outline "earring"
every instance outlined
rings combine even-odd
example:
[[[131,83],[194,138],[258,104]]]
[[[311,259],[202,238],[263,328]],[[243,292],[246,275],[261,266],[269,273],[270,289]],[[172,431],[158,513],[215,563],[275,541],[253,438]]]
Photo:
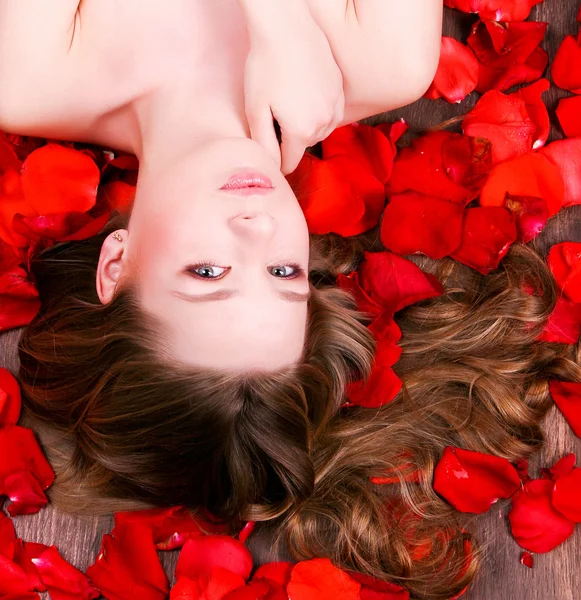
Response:
[[[121,242],[123,241],[123,237],[121,235],[118,231],[115,231],[112,235],[113,239],[117,240],[117,241]]]

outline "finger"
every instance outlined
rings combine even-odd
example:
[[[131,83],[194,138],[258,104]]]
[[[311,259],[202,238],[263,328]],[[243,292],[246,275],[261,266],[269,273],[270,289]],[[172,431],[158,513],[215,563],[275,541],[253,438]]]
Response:
[[[283,129],[282,134],[281,155],[282,157],[281,172],[286,175],[293,172],[295,170],[303,156],[307,147],[307,144],[299,138],[288,134]]]
[[[264,108],[247,112],[247,116],[252,139],[261,145],[271,156],[280,170],[281,166],[281,150],[274,127],[273,116],[269,106],[264,107]]]

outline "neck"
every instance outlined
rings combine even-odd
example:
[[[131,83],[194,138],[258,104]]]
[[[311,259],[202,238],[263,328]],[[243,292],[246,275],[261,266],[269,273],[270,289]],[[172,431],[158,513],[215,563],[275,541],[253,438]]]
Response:
[[[187,81],[178,86],[172,85],[171,89],[159,89],[139,99],[134,103],[135,131],[133,137],[134,152],[140,160],[141,170],[156,171],[167,167],[209,141],[222,138],[250,138],[249,129],[244,110],[243,97],[232,90],[214,94],[193,92]],[[215,88],[216,82],[209,81],[204,90]],[[201,87],[198,79],[196,86]]]

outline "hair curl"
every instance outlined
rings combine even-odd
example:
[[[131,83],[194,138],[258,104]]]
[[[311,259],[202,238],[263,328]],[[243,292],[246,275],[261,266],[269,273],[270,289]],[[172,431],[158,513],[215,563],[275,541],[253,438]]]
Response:
[[[486,278],[452,261],[411,258],[425,270],[435,274],[445,285],[444,295],[410,307],[396,314],[402,333],[403,356],[395,368],[405,385],[395,401],[379,409],[341,408],[345,384],[369,373],[374,347],[363,316],[355,311],[351,297],[332,286],[336,275],[356,267],[366,242],[330,236],[313,240],[308,333],[302,362],[281,372],[236,374],[174,366],[159,358],[156,321],[140,309],[130,288],[120,291],[109,305],[101,305],[95,291],[95,271],[102,240],[117,224],[113,221],[98,238],[55,246],[36,258],[32,266],[41,298],[42,310],[24,333],[20,343],[21,377],[28,420],[40,435],[57,475],[51,498],[64,508],[76,512],[106,512],[150,504],[180,504],[207,509],[236,528],[243,519],[259,520],[256,537],[274,535],[280,551],[298,559],[328,556],[337,566],[405,585],[415,598],[446,599],[462,590],[473,578],[478,562],[467,559],[468,536],[465,520],[433,492],[433,468],[447,444],[492,453],[513,460],[527,455],[542,443],[539,423],[549,406],[548,379],[581,380],[575,349],[535,341],[557,299],[553,278],[542,260],[532,249],[516,244],[497,271]],[[387,473],[398,474],[399,485],[373,485],[370,479]],[[419,483],[407,475],[419,471]]]

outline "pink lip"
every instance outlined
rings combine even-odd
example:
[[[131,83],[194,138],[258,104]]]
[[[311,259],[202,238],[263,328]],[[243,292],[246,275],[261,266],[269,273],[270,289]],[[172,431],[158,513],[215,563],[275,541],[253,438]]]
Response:
[[[220,188],[221,190],[230,191],[235,191],[243,195],[251,195],[254,193],[268,193],[268,191],[274,189],[272,182],[268,177],[258,172],[245,171],[236,174],[229,178],[225,185]]]

